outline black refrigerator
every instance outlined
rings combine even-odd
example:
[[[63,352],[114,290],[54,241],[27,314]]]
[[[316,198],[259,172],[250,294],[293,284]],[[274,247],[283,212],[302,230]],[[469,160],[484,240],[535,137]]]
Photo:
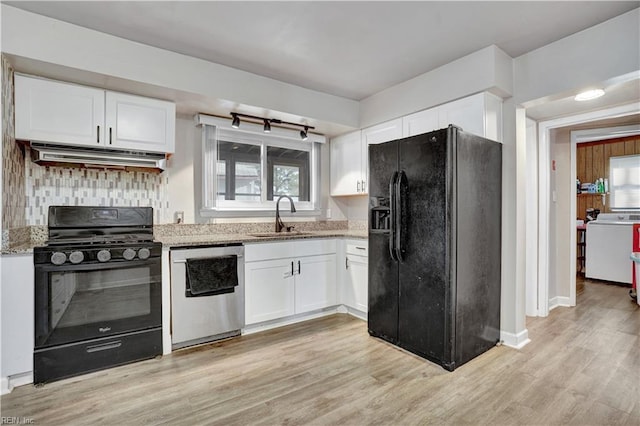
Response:
[[[454,126],[448,128],[376,145],[369,145],[369,299],[368,328],[370,335],[380,338],[438,364],[451,371],[497,344],[500,333],[501,256],[501,225],[502,147],[500,143],[467,133]]]

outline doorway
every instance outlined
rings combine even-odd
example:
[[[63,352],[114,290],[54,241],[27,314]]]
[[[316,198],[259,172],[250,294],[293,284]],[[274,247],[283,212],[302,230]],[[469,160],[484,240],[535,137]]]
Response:
[[[559,164],[555,159],[556,137],[559,131],[577,135],[582,131],[608,128],[631,123],[640,124],[640,109],[638,103],[634,103],[576,115],[555,119],[538,123],[539,146],[537,217],[537,223],[529,223],[534,219],[527,217],[527,226],[538,226],[538,237],[537,302],[537,316],[547,316],[550,309],[559,306],[576,306],[576,253],[577,239],[574,230],[576,222],[576,172],[575,149],[578,140],[573,141],[570,135],[568,146],[564,147],[565,157],[563,161],[562,177],[557,175]],[[558,199],[564,204],[563,208],[558,208]],[[598,133],[593,131],[591,137]],[[569,151],[568,157],[566,153],[567,147]],[[532,209],[537,206],[527,206]]]

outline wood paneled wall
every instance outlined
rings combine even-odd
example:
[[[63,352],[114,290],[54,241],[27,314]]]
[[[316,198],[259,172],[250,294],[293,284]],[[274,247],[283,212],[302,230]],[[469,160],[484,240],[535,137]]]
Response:
[[[577,172],[577,177],[581,183],[595,183],[596,179],[601,178],[609,178],[609,157],[640,154],[640,136],[630,137],[578,144],[576,150]],[[601,194],[583,194],[577,194],[577,217],[581,219],[585,218],[587,208],[600,209],[601,213],[609,212],[609,196],[607,196],[605,205],[603,206]]]

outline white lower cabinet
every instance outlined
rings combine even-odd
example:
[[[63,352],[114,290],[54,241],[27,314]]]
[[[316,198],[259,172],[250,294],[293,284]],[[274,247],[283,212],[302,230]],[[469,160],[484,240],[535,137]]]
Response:
[[[294,277],[291,272],[292,260],[285,259],[281,260],[274,260],[245,263],[245,324],[253,324],[295,314]]]
[[[34,327],[34,270],[32,254],[20,254],[18,255],[2,255],[1,260],[1,283],[0,289],[1,315],[1,366],[2,393],[8,392],[13,385],[11,377],[19,375],[30,374],[33,369]]]
[[[290,241],[271,243],[245,245],[245,323],[249,325],[337,305],[336,291],[336,240],[311,240],[309,241]]]
[[[345,244],[346,259],[344,263],[345,274],[344,275],[344,304],[348,307],[359,310],[364,313],[368,312],[368,245],[367,241],[359,240],[346,240]]]
[[[295,278],[295,314],[302,313],[330,306],[337,305],[336,290],[336,254],[331,255],[313,256],[299,259],[297,264],[298,268]]]

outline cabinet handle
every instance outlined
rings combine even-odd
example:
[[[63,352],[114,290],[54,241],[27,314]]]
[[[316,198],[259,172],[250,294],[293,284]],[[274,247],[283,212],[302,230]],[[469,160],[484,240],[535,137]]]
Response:
[[[361,192],[363,192],[364,194],[365,190],[365,180],[362,180],[361,183]]]
[[[291,274],[293,277],[294,273],[294,263],[295,262],[291,261]]]
[[[302,273],[301,272],[301,264],[299,260],[298,261],[298,274]]]
[[[97,125],[97,142],[99,145],[100,141],[100,127],[101,126]]]
[[[365,249],[367,248],[363,247],[356,246],[355,248],[359,250],[367,250]]]
[[[360,190],[360,182],[358,179],[357,184],[357,191],[359,194]]]
[[[112,142],[112,127],[110,127],[109,130],[109,143],[111,146]]]
[[[345,257],[345,269],[348,269],[349,265],[348,264],[348,257]]]

